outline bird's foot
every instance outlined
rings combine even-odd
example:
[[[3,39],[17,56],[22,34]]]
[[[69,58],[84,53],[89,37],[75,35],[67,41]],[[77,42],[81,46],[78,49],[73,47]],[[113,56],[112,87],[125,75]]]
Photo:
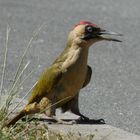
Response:
[[[85,124],[105,124],[105,120],[104,119],[100,119],[94,120],[96,119],[90,119],[86,117],[81,117],[75,121],[78,123]]]
[[[80,117],[76,120],[81,121],[88,122],[90,119],[89,118],[84,116],[85,117],[81,116],[83,117]]]
[[[95,120],[91,120],[96,124],[105,124],[105,120],[103,119],[99,119]]]

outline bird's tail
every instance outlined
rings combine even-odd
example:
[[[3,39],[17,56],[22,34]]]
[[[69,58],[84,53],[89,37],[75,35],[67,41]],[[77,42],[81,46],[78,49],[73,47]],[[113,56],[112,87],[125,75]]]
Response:
[[[25,110],[23,110],[16,115],[16,116],[9,120],[4,124],[4,126],[9,127],[12,125],[13,125],[20,119],[26,115],[27,115]]]

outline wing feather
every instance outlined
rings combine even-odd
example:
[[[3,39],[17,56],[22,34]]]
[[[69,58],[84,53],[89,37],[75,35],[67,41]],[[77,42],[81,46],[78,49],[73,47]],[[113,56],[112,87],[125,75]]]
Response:
[[[28,104],[35,102],[39,102],[42,98],[43,97],[49,95],[47,94],[51,94],[51,92],[60,80],[62,76],[62,73],[59,67],[54,65],[52,66],[46,71],[42,74],[39,80],[33,90],[30,98]]]

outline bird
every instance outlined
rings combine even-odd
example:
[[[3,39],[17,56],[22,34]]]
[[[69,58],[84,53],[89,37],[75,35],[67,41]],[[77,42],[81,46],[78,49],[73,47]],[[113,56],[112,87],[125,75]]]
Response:
[[[66,47],[60,55],[56,59],[41,75],[35,86],[32,91],[27,104],[17,115],[10,119],[6,122],[5,126],[9,127],[15,124],[19,120],[27,115],[38,113],[45,113],[49,117],[53,117],[58,121],[56,117],[56,109],[61,107],[62,113],[69,111],[79,116],[83,120],[89,120],[89,118],[80,113],[79,104],[79,94],[80,90],[87,86],[91,80],[92,72],[92,68],[88,64],[88,56],[90,47],[97,42],[102,41],[112,41],[121,42],[121,40],[116,39],[110,36],[114,35],[119,36],[122,34],[106,30],[89,21],[81,21],[73,27],[70,31],[67,41]],[[97,120],[100,122],[101,120]]]

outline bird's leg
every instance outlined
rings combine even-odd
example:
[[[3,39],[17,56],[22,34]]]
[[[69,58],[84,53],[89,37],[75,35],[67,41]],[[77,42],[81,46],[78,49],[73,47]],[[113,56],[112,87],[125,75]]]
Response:
[[[78,100],[79,94],[77,94],[71,101],[69,105],[71,112],[81,117],[78,119],[82,120],[87,121],[89,120],[89,118],[80,113],[78,102]]]
[[[79,94],[77,94],[77,95],[71,102],[71,112],[75,114],[80,116],[81,117],[77,120],[81,122],[82,121],[84,121],[88,123],[102,124],[106,124],[105,123],[104,119],[96,119],[98,120],[94,119],[90,120],[89,118],[80,113],[78,103],[78,98]]]
[[[80,113],[78,103],[78,98],[79,94],[78,93],[75,97],[68,102],[62,107],[62,111],[64,112],[68,110],[69,110],[73,113],[81,117],[73,123],[77,123],[86,122],[88,123],[103,124],[106,122],[102,119],[95,120],[93,119],[91,120],[87,117]]]
[[[77,120],[79,120],[88,121],[89,119],[89,118],[81,114],[79,110],[78,102],[78,98],[79,94],[78,93],[75,97],[61,107],[62,109],[62,111],[63,113],[69,110],[73,113],[79,116],[81,117]],[[76,121],[72,121],[72,123],[76,123]]]

